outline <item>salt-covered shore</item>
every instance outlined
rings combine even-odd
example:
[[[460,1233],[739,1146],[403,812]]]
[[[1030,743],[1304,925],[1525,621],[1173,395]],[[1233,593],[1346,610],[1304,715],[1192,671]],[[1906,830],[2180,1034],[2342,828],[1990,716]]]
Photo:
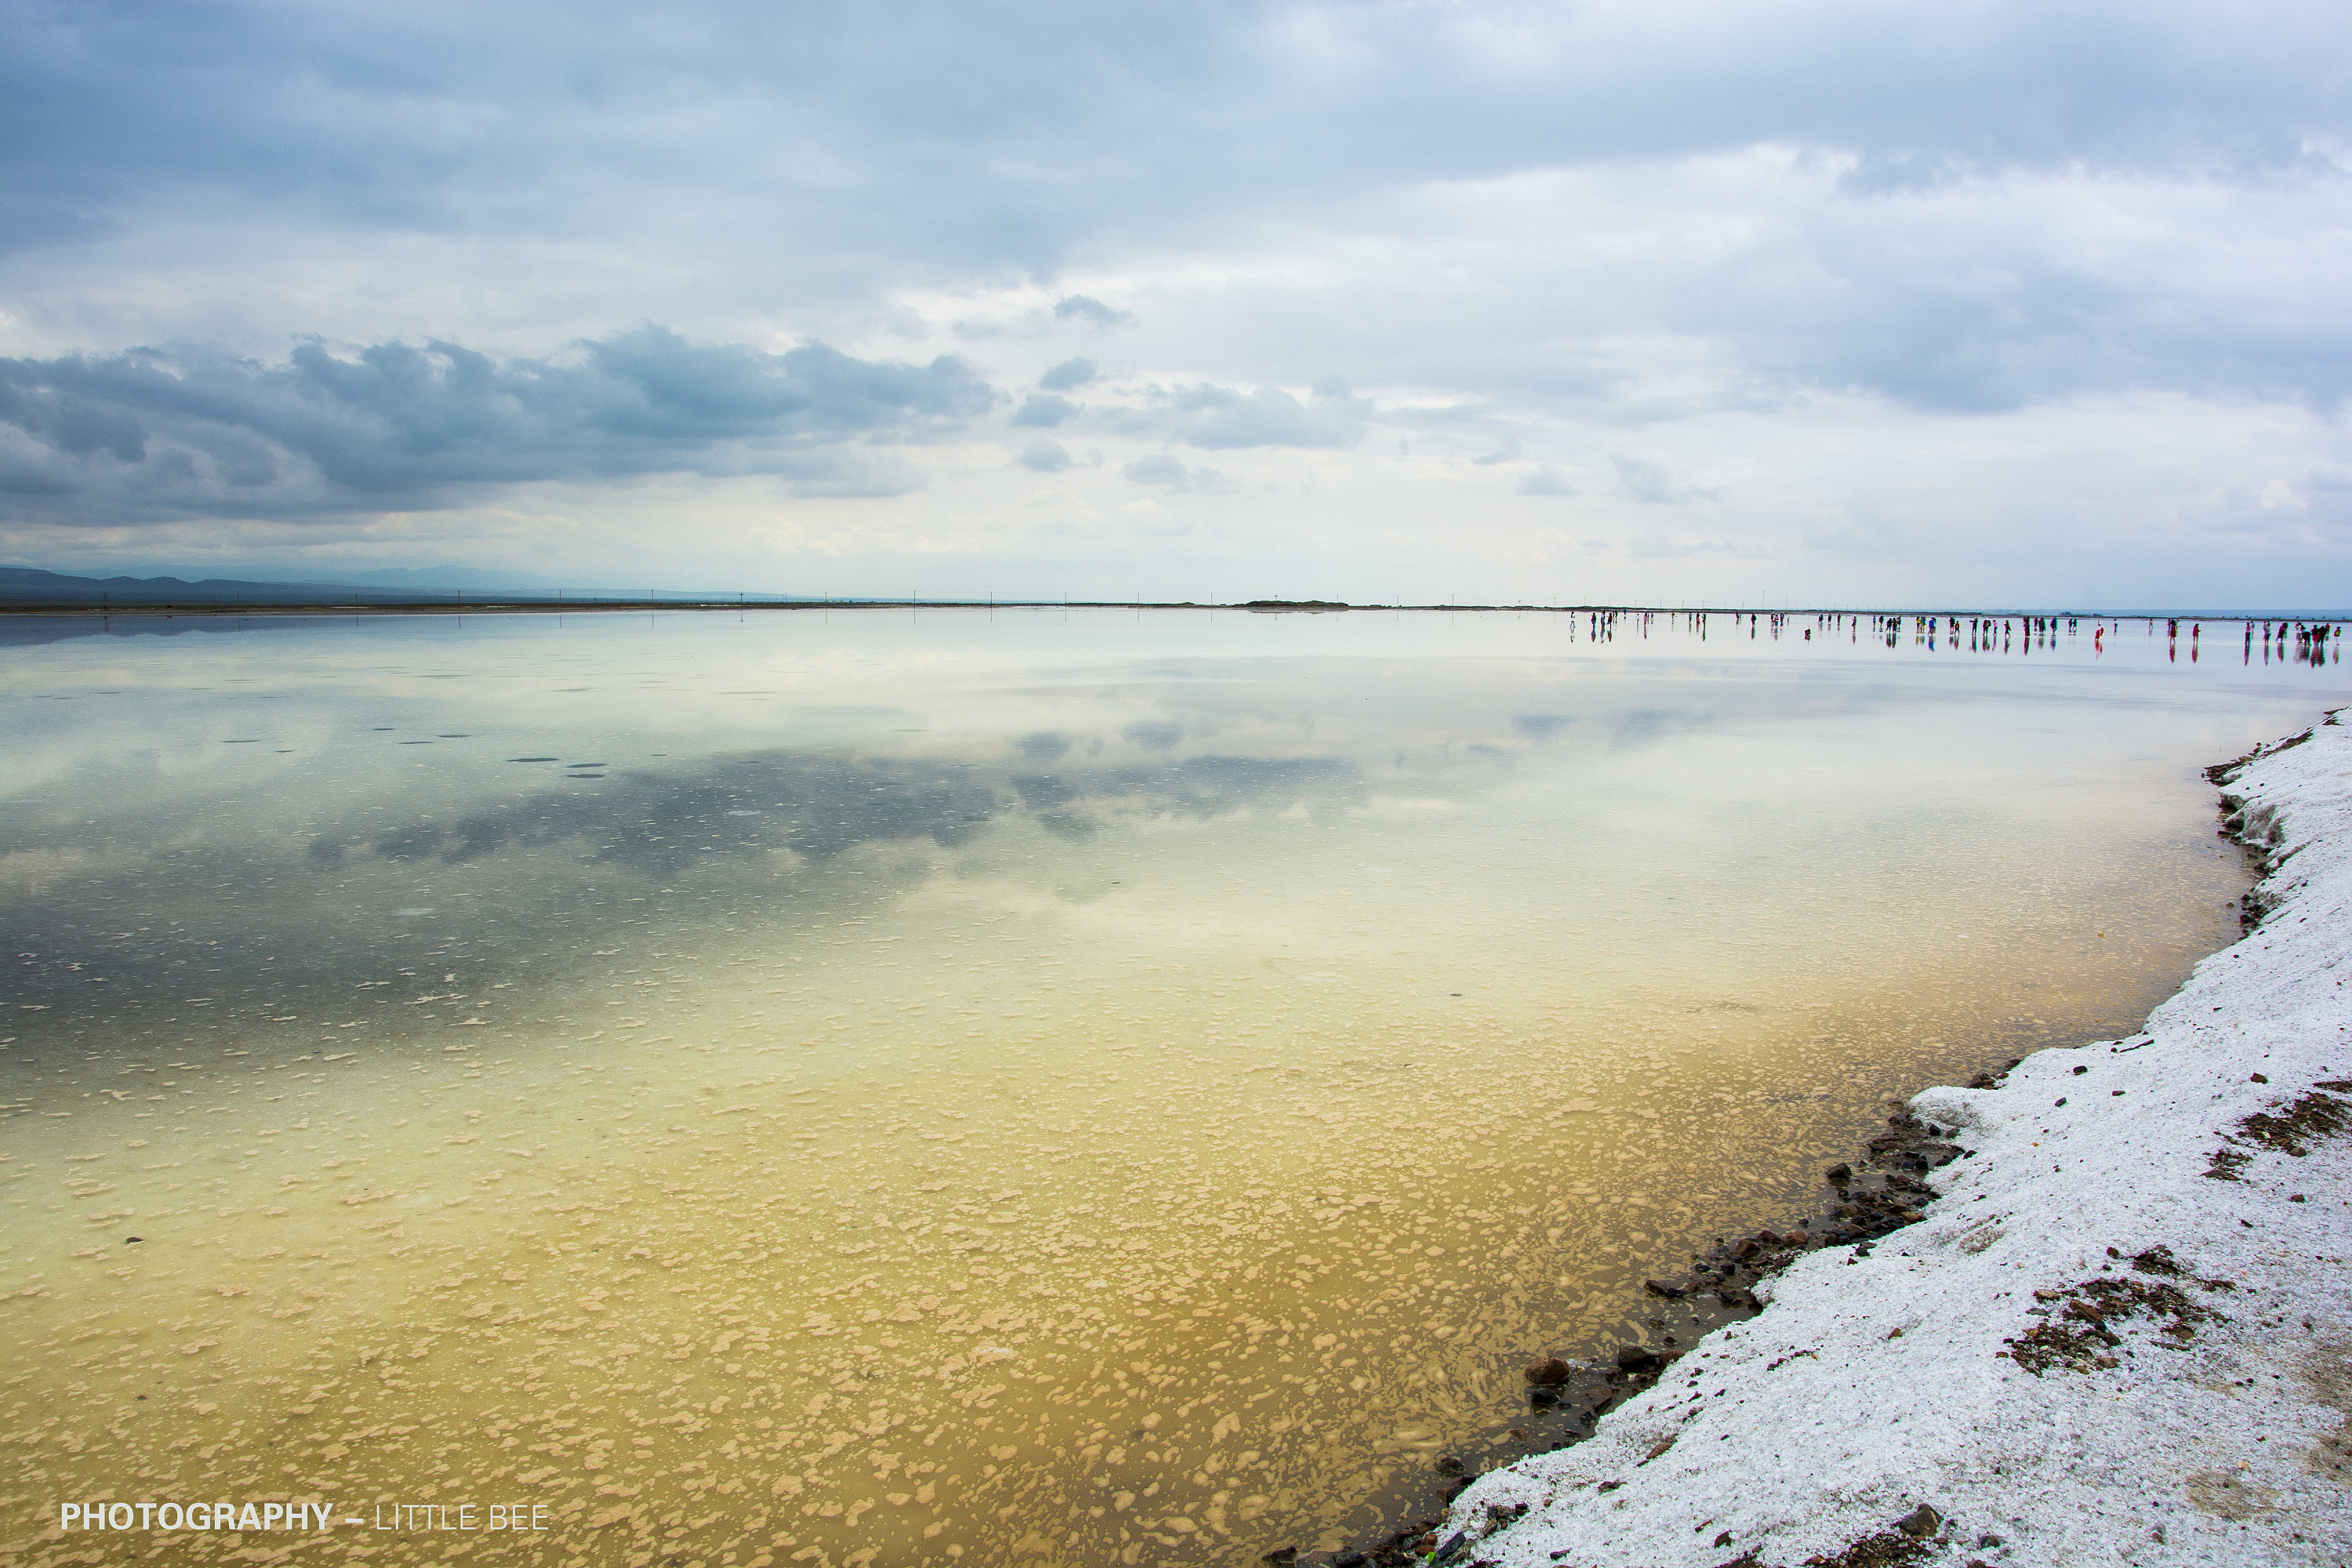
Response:
[[[2235,829],[2266,858],[2251,933],[2210,959],[2130,1038],[2039,1052],[1990,1089],[1930,1089],[1911,1108],[1966,1152],[1934,1173],[1927,1217],[1869,1246],[1806,1252],[1768,1285],[1768,1310],[1708,1335],[1580,1443],[1487,1474],[1457,1498],[1436,1538],[1440,1563],[1511,1568],[1954,1564],[2345,1563],[2352,1553],[2352,730],[2329,720],[2216,773]]]

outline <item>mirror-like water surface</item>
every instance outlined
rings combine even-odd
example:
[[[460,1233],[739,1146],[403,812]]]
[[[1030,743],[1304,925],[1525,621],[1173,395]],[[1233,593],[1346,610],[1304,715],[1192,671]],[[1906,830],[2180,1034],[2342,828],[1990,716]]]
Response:
[[[819,613],[146,625],[137,636],[19,635],[0,655],[7,731],[0,910],[12,963],[1,1050],[6,1556],[38,1563],[90,1549],[51,1530],[61,1500],[321,1500],[361,1518],[397,1503],[541,1506],[550,1529],[461,1538],[475,1560],[570,1563],[1231,1563],[1356,1538],[1429,1491],[1434,1458],[1546,1441],[1518,1400],[1525,1360],[1659,1331],[1639,1289],[1707,1239],[1775,1216],[1902,1094],[2053,1042],[2126,1030],[2234,931],[2243,876],[2197,771],[2347,700],[2338,668],[2242,652],[2239,626],[2099,626],[1987,647],[1861,625],[1595,622],[1577,616]],[[281,1542],[131,1534],[108,1550],[194,1563]],[[445,1544],[342,1526],[301,1553],[438,1557]]]

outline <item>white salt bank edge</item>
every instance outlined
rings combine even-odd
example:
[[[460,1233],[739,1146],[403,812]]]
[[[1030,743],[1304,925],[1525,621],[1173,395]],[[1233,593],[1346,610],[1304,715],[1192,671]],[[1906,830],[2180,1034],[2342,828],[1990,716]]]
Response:
[[[1580,1444],[1490,1472],[1457,1498],[1438,1534],[1440,1562],[1510,1568],[1911,1563],[1964,1564],[2345,1563],[2352,1554],[2352,1134],[2301,1136],[2301,1158],[2244,1129],[2248,1117],[2284,1118],[2318,1085],[2352,1077],[2352,731],[2331,715],[2305,737],[2262,750],[2224,785],[2269,853],[2254,931],[2204,962],[2136,1037],[2038,1052],[1991,1089],[1929,1089],[1910,1104],[1967,1152],[1929,1177],[1938,1194],[1924,1221],[1881,1238],[1865,1257],[1842,1246],[1804,1256],[1771,1282],[1762,1315],[1709,1334]],[[2220,1316],[2184,1333],[2161,1311],[2114,1312],[2134,1288],[2166,1286]],[[2030,1371],[2011,1352],[2041,1324],[2073,1337],[2082,1363]],[[2179,1262],[2179,1276],[2152,1275],[2131,1261],[2162,1247]],[[2207,1174],[2221,1150],[2246,1156],[2230,1181]]]

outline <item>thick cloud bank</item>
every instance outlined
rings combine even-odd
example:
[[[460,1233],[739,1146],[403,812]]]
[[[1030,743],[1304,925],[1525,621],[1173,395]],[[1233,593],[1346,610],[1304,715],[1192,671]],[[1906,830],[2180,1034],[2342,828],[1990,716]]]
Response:
[[[558,359],[499,361],[451,342],[378,343],[347,353],[314,342],[273,364],[200,348],[0,361],[0,488],[16,508],[60,520],[99,522],[194,515],[284,516],[356,510],[427,510],[454,503],[484,486],[537,480],[632,478],[659,473],[777,474],[801,494],[882,496],[919,488],[922,476],[901,458],[866,449],[871,443],[923,439],[951,429],[991,406],[991,389],[966,363],[947,355],[920,365],[859,360],[816,343],[773,354],[745,344],[697,344],[650,325],[602,342],[583,341]]]

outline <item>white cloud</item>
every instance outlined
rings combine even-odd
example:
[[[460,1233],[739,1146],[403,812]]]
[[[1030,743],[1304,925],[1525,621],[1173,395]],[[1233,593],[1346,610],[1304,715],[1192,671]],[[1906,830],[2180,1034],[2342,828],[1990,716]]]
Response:
[[[1719,487],[1690,483],[1678,478],[1666,459],[1654,453],[1622,452],[1611,456],[1623,490],[1634,500],[1646,504],[1679,504],[1694,500],[1717,499],[1723,493]]]
[[[1080,412],[1077,405],[1051,393],[1033,393],[1027,396],[1010,421],[1016,426],[1055,428]]]
[[[1072,467],[1073,459],[1067,450],[1057,442],[1046,437],[1034,437],[1026,444],[1016,460],[1024,467],[1033,471],[1044,473],[1058,472]]]

